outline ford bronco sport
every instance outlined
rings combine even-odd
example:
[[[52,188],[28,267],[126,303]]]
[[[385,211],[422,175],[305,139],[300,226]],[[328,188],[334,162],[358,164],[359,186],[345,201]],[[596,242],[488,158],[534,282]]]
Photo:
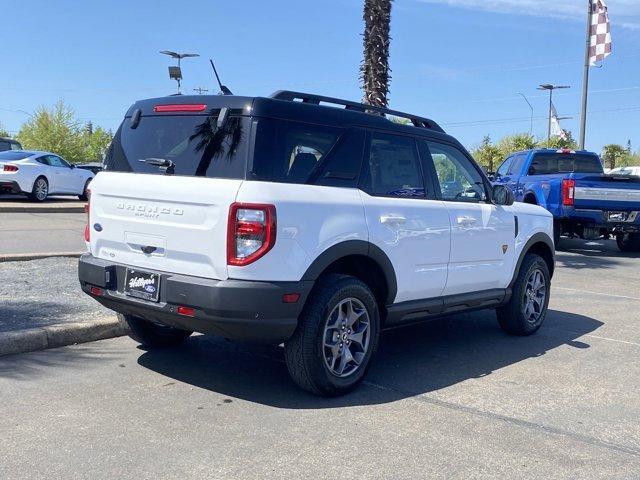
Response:
[[[430,119],[329,97],[282,91],[268,98],[232,96],[176,96],[139,101],[130,108],[114,138],[102,171],[92,183],[85,239],[90,250],[79,261],[79,278],[83,290],[105,306],[119,313],[130,326],[133,338],[149,348],[179,345],[194,331],[247,341],[283,343],[288,370],[298,386],[320,395],[340,395],[356,387],[367,372],[383,329],[462,311],[485,308],[496,309],[500,326],[511,335],[530,335],[539,329],[546,315],[554,266],[553,224],[551,214],[539,206],[513,203],[513,194],[503,185],[493,186],[462,145]],[[392,116],[408,119],[407,125],[391,121]]]

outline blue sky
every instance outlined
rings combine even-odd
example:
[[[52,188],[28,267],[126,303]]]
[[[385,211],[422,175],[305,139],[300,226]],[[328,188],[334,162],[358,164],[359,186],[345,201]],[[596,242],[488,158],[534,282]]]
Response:
[[[213,57],[226,84],[237,94],[266,95],[278,89],[294,89],[359,100],[358,68],[361,56],[361,0],[245,0],[241,2],[210,0],[112,0],[108,2],[24,0],[3,0],[4,21],[0,32],[3,72],[0,82],[0,124],[15,133],[27,116],[17,110],[31,112],[40,105],[50,106],[62,98],[75,109],[79,117],[114,130],[129,105],[137,99],[174,93],[176,84],[167,78],[168,58],[157,53],[164,49],[199,52],[203,57],[183,62],[184,92],[200,86],[216,91],[207,59]],[[505,134],[529,131],[529,108],[517,92],[526,94],[534,107],[534,135],[546,135],[546,96],[535,88],[540,83],[563,83],[574,87],[557,95],[556,105],[561,116],[574,116],[562,125],[578,134],[585,25],[584,0],[395,0],[392,17],[392,78],[390,99],[392,107],[433,118],[471,149],[488,133],[495,139]],[[634,149],[640,149],[640,0],[609,0],[614,52],[600,69],[592,69],[587,144],[588,148],[599,152],[603,144],[632,142]]]

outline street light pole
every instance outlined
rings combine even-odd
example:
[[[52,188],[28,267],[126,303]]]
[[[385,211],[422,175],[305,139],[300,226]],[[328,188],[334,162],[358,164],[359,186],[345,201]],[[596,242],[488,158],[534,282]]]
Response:
[[[521,96],[525,100],[529,107],[531,111],[530,124],[530,128],[529,135],[532,136],[533,124],[534,110],[531,104],[527,98],[523,93],[519,92],[516,93]]]
[[[570,86],[562,85],[558,86],[551,84],[541,84],[538,88],[538,90],[549,90],[549,102],[548,125],[548,130],[547,145],[551,144],[550,143],[552,116],[553,105],[552,101],[553,91],[556,89],[564,89],[571,88]]]

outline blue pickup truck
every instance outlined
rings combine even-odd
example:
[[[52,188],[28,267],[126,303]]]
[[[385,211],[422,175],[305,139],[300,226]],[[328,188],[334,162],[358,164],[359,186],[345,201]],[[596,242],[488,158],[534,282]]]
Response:
[[[608,175],[604,174],[602,164],[597,154],[585,151],[537,149],[513,153],[500,165],[493,178],[494,182],[507,185],[513,192],[517,201],[540,205],[553,214],[555,241],[559,241],[561,235],[575,235],[585,239],[596,239],[604,235],[615,234],[619,250],[627,252],[640,250],[640,177]]]

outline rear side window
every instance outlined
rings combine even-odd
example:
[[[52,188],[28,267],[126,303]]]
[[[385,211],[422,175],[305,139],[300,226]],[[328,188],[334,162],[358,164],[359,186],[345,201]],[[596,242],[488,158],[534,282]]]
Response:
[[[414,138],[389,134],[377,133],[371,133],[370,142],[361,184],[361,189],[372,195],[395,197],[410,197],[425,198],[426,194],[421,168]]]
[[[543,154],[537,154],[534,156],[529,169],[529,175],[539,175],[565,173],[603,173],[603,169],[599,159],[596,155],[578,154],[545,153]]]
[[[131,128],[130,118],[125,120],[116,134],[104,162],[106,170],[124,171],[157,174],[164,174],[164,171],[156,166],[145,163],[140,160],[155,159],[169,160],[175,164],[175,174],[180,175],[219,178],[245,178],[248,134],[246,130],[248,118],[232,114],[220,128],[217,125],[219,110],[212,110],[206,115],[159,115],[142,117],[136,128]]]
[[[313,183],[317,185],[341,187],[357,187],[362,161],[366,134],[363,130],[357,129],[351,129],[342,135],[336,146],[332,150],[323,164]]]
[[[286,183],[296,183],[303,184],[309,181],[320,163],[324,161],[327,156],[339,139],[344,130],[337,128],[291,121],[261,118],[257,122],[256,137],[251,175],[256,180]]]

